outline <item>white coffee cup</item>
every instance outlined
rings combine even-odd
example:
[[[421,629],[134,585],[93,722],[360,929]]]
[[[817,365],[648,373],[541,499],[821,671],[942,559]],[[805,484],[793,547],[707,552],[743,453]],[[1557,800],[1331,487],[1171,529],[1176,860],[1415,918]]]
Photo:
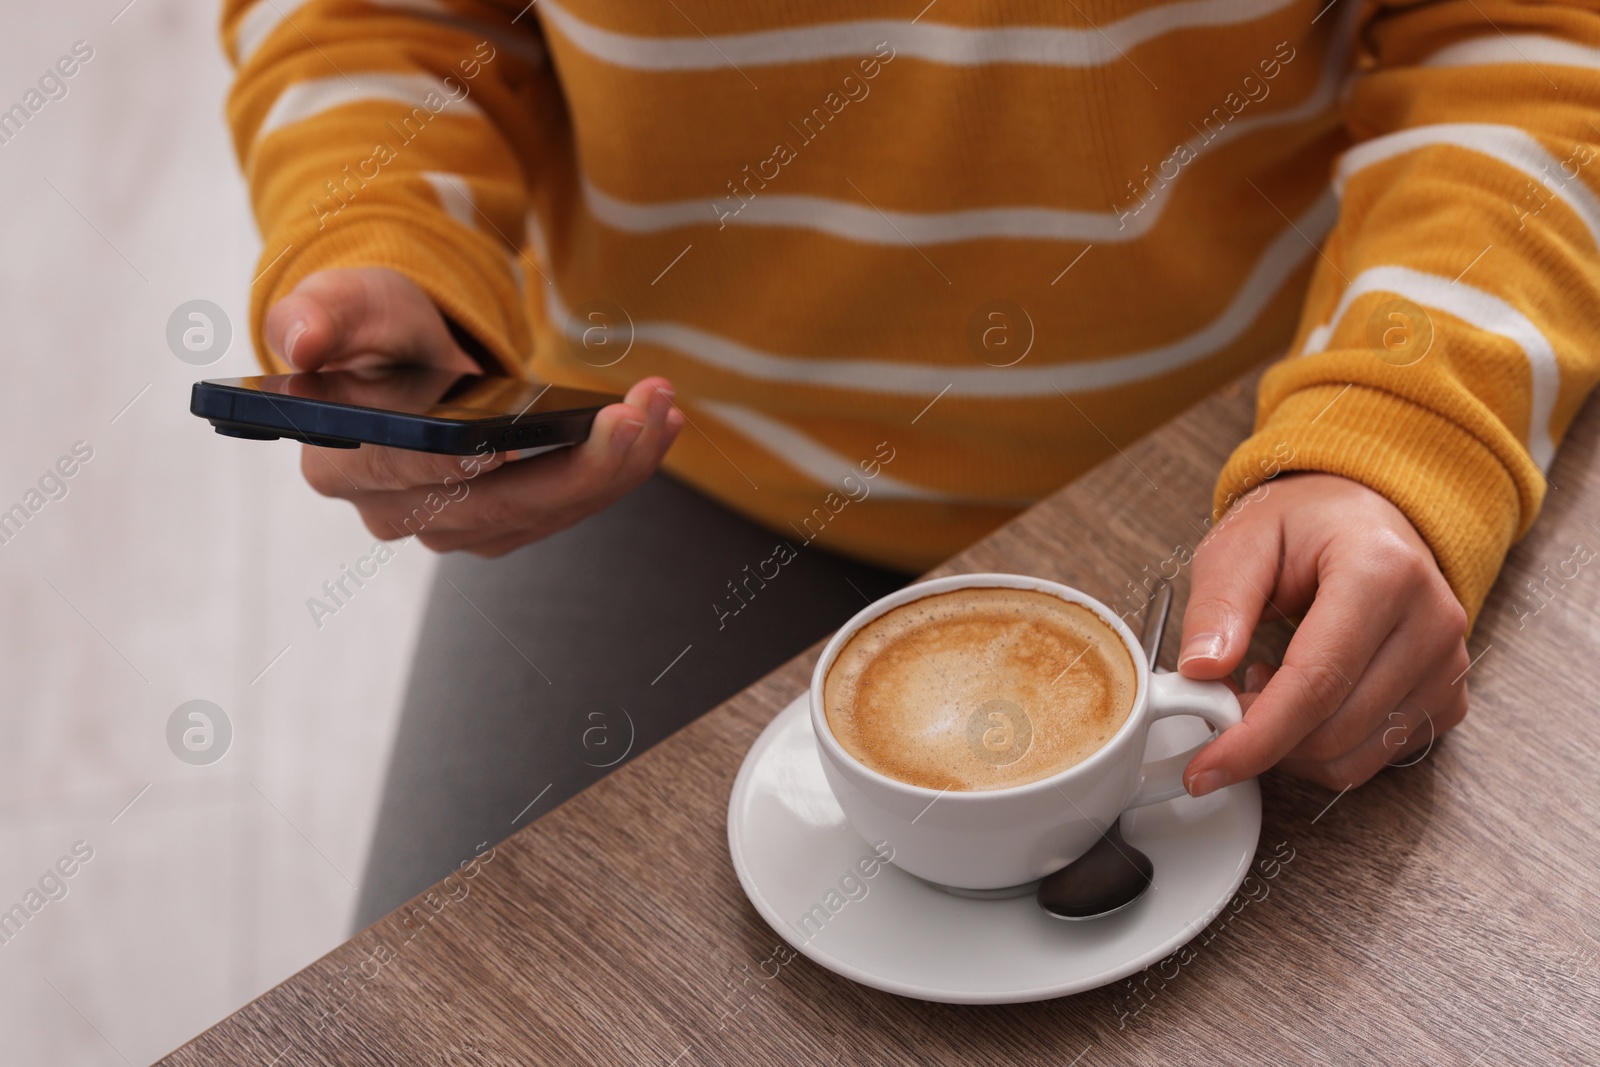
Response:
[[[874,602],[849,620],[825,646],[812,677],[810,696],[812,723],[828,783],[852,826],[869,842],[888,842],[895,865],[925,880],[961,890],[995,890],[1031,883],[1084,854],[1123,811],[1185,795],[1181,773],[1197,751],[1218,734],[1242,721],[1236,695],[1224,683],[1192,681],[1174,673],[1153,674],[1133,633],[1108,607],[1078,590],[1047,580],[1011,574],[983,573],[945,577],[912,585]],[[1125,644],[1137,669],[1137,691],[1126,723],[1103,747],[1076,765],[1039,780],[1002,789],[977,791],[937,790],[905,783],[869,768],[847,753],[831,732],[823,702],[825,678],[840,650],[862,626],[892,609],[933,594],[974,587],[1022,588],[1050,594],[1092,610]],[[1214,728],[1211,738],[1187,752],[1152,762],[1143,762],[1149,728],[1155,720],[1180,715],[1199,716]]]

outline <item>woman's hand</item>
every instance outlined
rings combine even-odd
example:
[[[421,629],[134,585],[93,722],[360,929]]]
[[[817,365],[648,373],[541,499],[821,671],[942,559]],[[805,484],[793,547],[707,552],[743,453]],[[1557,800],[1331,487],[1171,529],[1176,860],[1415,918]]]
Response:
[[[603,508],[652,474],[685,422],[673,403],[673,386],[665,378],[653,377],[634,384],[623,401],[600,410],[584,444],[508,464],[502,454],[460,457],[427,454],[370,445],[351,450],[303,446],[301,472],[318,493],[351,501],[374,536],[387,540],[412,535],[436,551],[466,550],[482,556],[497,556],[558,531]],[[353,370],[405,362],[476,374],[481,369],[456,343],[432,299],[404,275],[381,267],[324,271],[309,276],[269,310],[263,327],[268,345],[298,371]]]
[[[1240,664],[1264,609],[1289,618],[1303,616],[1278,670],[1256,663],[1247,670],[1243,722],[1203,749],[1188,765],[1184,778],[1190,794],[1200,796],[1275,766],[1338,791],[1364,782],[1388,763],[1400,762],[1461,722],[1467,711],[1466,613],[1444,579],[1428,547],[1402,513],[1383,496],[1357,482],[1325,473],[1298,473],[1277,478],[1239,502],[1208,536],[1195,555],[1178,670],[1194,679],[1223,679]]]

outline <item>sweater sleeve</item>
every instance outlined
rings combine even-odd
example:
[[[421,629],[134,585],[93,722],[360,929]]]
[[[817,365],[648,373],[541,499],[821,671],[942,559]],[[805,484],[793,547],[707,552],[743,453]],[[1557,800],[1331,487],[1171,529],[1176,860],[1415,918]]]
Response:
[[[1469,616],[1475,618],[1512,542],[1529,529],[1541,505],[1554,449],[1600,375],[1600,202],[1594,189],[1600,184],[1600,14],[1592,3],[1501,0],[1380,3],[1363,29],[1364,54],[1342,108],[1353,146],[1338,160],[1332,182],[1340,200],[1339,222],[1324,245],[1290,357],[1268,371],[1261,386],[1255,433],[1229,459],[1215,492],[1219,509],[1277,470],[1320,470],[1360,481],[1394,501],[1424,537]]]
[[[262,342],[265,311],[311,272],[333,268],[383,266],[402,272],[428,292],[448,318],[508,373],[518,373],[532,346],[523,297],[527,275],[538,269],[525,247],[525,218],[531,196],[537,195],[541,152],[563,120],[535,20],[512,5],[484,0],[367,3],[356,0],[226,0],[222,24],[223,45],[237,72],[226,111],[264,245],[251,300],[251,332],[259,360],[270,370],[286,369]]]

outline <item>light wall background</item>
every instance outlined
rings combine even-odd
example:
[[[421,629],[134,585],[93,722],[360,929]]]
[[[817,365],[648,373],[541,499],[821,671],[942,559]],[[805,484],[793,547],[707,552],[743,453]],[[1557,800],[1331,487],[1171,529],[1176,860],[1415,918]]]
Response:
[[[421,545],[408,545],[336,615],[315,628],[305,602],[372,543],[350,507],[315,496],[299,479],[296,446],[224,439],[186,411],[192,380],[254,373],[244,317],[259,245],[221,115],[230,73],[216,38],[216,4],[203,0],[95,0],[87,3],[7,4],[0,16],[0,109],[15,103],[79,40],[94,56],[0,153],[0,510],[18,502],[80,440],[94,455],[0,552],[0,910],[22,901],[49,867],[81,839],[94,855],[0,952],[0,1063],[68,1065],[145,1065],[340,943],[347,929],[432,559]],[[166,321],[178,304],[201,297],[222,306],[235,328],[231,351],[208,368],[185,365],[166,347]],[[200,697],[221,706],[235,731],[227,756],[207,767],[187,766],[167,748],[166,721],[178,704]]]

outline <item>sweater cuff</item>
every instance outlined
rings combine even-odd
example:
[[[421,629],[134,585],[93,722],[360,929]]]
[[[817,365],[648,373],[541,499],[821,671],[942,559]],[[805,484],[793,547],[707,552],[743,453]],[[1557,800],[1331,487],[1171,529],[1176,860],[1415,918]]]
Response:
[[[1348,477],[1385,496],[1402,511],[1431,548],[1438,565],[1471,620],[1475,621],[1519,527],[1520,505],[1516,484],[1500,460],[1473,435],[1436,413],[1386,392],[1357,385],[1326,384],[1304,388],[1284,396],[1224,466],[1215,493],[1216,515],[1268,477],[1287,471],[1315,471]]]
[[[287,373],[291,368],[264,343],[263,326],[267,310],[311,273],[337,268],[385,267],[405,275],[426,292],[452,326],[469,334],[481,350],[466,349],[482,364],[485,351],[498,366],[485,367],[486,373],[522,375],[532,343],[520,286],[507,257],[485,237],[417,218],[415,214],[384,207],[371,209],[289,243],[285,252],[269,239],[262,254],[260,275],[253,288],[250,316],[252,338],[259,363],[270,373]]]

